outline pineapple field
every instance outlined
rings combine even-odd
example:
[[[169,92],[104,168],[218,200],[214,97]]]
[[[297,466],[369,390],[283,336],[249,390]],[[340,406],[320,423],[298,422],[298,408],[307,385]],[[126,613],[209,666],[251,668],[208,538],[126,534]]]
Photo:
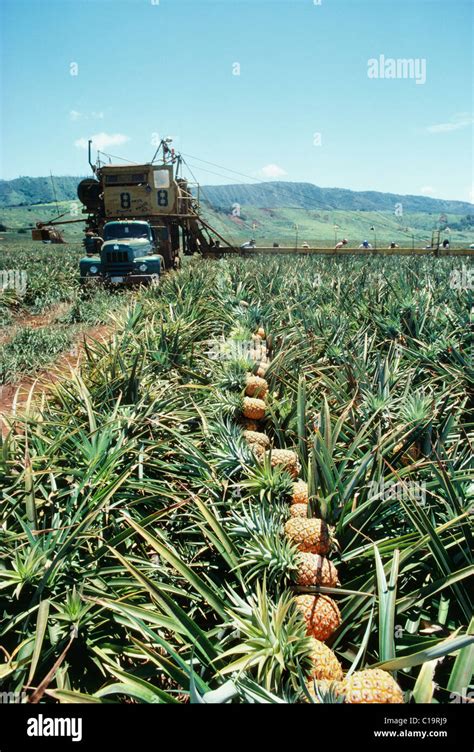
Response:
[[[5,430],[0,447],[1,524],[0,551],[0,691],[18,693],[28,703],[288,704],[461,703],[473,698],[474,630],[472,607],[474,479],[473,474],[473,291],[450,283],[462,264],[457,258],[256,257],[209,261],[191,257],[179,271],[164,276],[158,288],[141,289],[120,302],[109,341],[87,344],[79,368],[55,382],[44,395],[38,389],[15,415],[4,415]]]
[[[80,243],[69,241],[63,245],[37,244],[9,236],[6,240],[0,239],[0,256],[2,267],[0,271],[0,397],[3,386],[17,384],[26,378],[33,378],[43,370],[53,365],[62,354],[75,351],[84,333],[92,328],[110,323],[110,314],[126,306],[128,294],[124,291],[112,296],[102,289],[81,289],[77,271],[78,262],[83,253]]]

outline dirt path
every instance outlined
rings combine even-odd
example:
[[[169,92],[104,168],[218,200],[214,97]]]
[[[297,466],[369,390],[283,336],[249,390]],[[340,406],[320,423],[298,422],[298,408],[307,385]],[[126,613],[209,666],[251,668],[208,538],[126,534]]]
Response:
[[[35,395],[48,392],[54,384],[69,374],[71,370],[78,366],[84,351],[84,343],[99,342],[107,342],[111,337],[115,329],[113,325],[107,324],[88,328],[79,333],[75,341],[75,348],[70,349],[74,351],[65,352],[47,369],[41,370],[37,374],[26,376],[16,383],[0,386],[0,428],[2,436],[7,435],[9,428],[6,419],[11,414],[16,399],[15,412],[21,411],[28,398],[33,387]]]
[[[5,328],[5,331],[0,331],[0,345],[4,345],[12,340],[19,330],[26,328],[36,329],[48,326],[59,316],[65,314],[72,304],[64,302],[52,306],[48,311],[41,314],[34,314],[22,311],[14,314],[12,323]]]

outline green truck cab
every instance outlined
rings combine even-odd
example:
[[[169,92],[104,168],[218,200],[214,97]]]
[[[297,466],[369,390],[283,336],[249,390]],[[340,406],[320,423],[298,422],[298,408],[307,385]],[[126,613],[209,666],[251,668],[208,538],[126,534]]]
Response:
[[[157,283],[161,272],[164,266],[163,258],[157,251],[156,239],[152,228],[147,221],[130,220],[109,221],[104,225],[103,238],[91,235],[85,235],[84,244],[87,255],[80,260],[80,277],[83,284],[95,281],[102,283],[114,285],[131,285]]]

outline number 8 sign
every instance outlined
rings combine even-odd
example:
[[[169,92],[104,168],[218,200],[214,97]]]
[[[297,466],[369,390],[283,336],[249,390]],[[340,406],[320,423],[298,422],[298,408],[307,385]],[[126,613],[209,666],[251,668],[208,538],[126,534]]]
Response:
[[[157,191],[157,202],[158,206],[163,207],[169,206],[168,205],[168,191],[163,189],[161,189]]]

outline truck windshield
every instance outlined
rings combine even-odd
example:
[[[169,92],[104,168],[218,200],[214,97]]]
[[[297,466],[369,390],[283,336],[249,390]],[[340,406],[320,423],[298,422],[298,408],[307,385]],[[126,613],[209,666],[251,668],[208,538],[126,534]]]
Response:
[[[149,231],[147,226],[135,223],[114,224],[116,223],[104,226],[104,241],[110,240],[132,238],[149,238]]]

